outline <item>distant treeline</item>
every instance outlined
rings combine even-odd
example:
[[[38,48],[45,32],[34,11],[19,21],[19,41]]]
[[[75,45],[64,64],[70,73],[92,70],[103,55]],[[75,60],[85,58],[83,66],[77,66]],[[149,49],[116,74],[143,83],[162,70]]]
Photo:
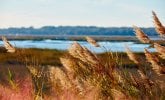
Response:
[[[37,28],[30,27],[26,28],[22,27],[23,28],[14,28],[0,29],[0,35],[109,35],[122,36],[120,35],[127,36],[133,36],[135,35],[133,30],[132,27],[102,27],[88,26],[90,27],[84,26],[59,26],[57,27],[53,26],[43,26],[45,27]],[[152,28],[142,28],[143,31],[150,36],[154,36],[157,35],[157,34],[154,28],[150,27]]]

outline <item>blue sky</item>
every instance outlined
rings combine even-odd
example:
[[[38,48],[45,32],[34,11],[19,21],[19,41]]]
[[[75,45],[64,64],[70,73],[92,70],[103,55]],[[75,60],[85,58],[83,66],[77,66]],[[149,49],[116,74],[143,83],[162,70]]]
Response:
[[[165,0],[0,0],[0,28],[15,27],[23,27],[21,26],[27,27],[32,26],[37,27],[41,27],[47,25],[52,25],[56,26],[63,25],[61,26],[69,25],[74,26],[78,25],[89,26],[99,26],[108,27],[115,26],[119,27],[124,26],[130,26],[135,25],[145,27],[149,27],[153,26],[152,20],[152,16],[151,11],[154,10],[157,14],[162,22],[163,23],[165,23],[165,11],[163,11],[165,8]]]

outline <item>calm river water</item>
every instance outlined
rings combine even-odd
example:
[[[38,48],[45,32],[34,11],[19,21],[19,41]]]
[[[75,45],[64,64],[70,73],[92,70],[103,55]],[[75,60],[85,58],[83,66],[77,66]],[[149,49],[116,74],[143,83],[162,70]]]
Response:
[[[146,48],[147,48],[151,45],[147,44],[138,44],[134,42],[120,42],[104,41],[98,42],[102,47],[100,48],[91,46],[90,44],[85,41],[78,41],[82,46],[86,46],[86,47],[94,52],[99,53],[107,51],[118,52],[125,52],[125,45],[128,45],[131,50],[135,52],[143,52],[145,47]],[[74,41],[66,40],[51,40],[48,39],[44,40],[21,40],[23,41],[18,40],[14,40],[10,41],[10,43],[17,47],[22,48],[35,48],[50,49],[67,50],[69,48]],[[0,40],[0,46],[4,45],[3,44],[2,40],[1,42]],[[154,51],[154,49],[152,48],[150,48],[150,51]]]

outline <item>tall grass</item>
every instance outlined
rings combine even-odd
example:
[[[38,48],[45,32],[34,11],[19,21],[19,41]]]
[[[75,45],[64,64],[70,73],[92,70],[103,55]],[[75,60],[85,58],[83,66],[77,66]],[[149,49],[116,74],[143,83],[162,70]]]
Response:
[[[53,66],[44,64],[43,66],[41,63],[41,59],[37,59],[37,57],[30,56],[25,54],[23,49],[19,49],[15,48],[3,37],[5,47],[8,52],[11,51],[11,55],[17,54],[15,55],[21,58],[20,60],[26,69],[24,69],[28,72],[27,76],[22,82],[16,80],[20,80],[12,74],[12,70],[9,69],[7,75],[9,76],[8,79],[9,85],[7,86],[0,83],[0,98],[4,100],[13,100],[13,98],[19,100],[24,99],[29,100],[33,99],[38,100],[46,99],[45,100],[92,100],[132,100],[136,99],[147,100],[161,100],[165,99],[165,86],[164,82],[165,80],[164,76],[165,72],[165,66],[164,62],[165,56],[165,46],[154,42],[138,27],[134,26],[134,30],[137,37],[141,42],[145,43],[149,43],[153,45],[157,52],[158,53],[151,53],[146,47],[144,50],[144,54],[146,58],[142,58],[131,50],[127,45],[126,52],[129,58],[137,67],[133,69],[129,69],[122,65],[123,58],[117,53],[107,52],[104,54],[108,56],[106,59],[104,59],[96,54],[85,47],[80,45],[78,42],[74,42],[63,56],[59,58],[62,66]],[[164,26],[160,22],[158,18],[154,12],[153,12],[155,27],[161,38],[164,34]],[[87,41],[92,45],[96,47],[105,48],[100,45],[93,39],[90,37],[86,37]]]

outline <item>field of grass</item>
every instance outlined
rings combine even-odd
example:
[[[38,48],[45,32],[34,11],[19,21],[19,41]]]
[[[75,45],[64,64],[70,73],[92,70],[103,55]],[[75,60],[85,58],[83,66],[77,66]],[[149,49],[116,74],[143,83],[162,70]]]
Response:
[[[74,42],[67,51],[63,51],[44,49],[26,49],[16,48],[12,46],[8,40],[4,37],[1,38],[4,42],[4,47],[0,48],[0,99],[5,100],[71,100],[165,100],[165,48],[163,40],[165,39],[165,28],[160,22],[155,13],[153,11],[153,16],[156,27],[157,32],[159,33],[162,40],[160,40],[162,44],[157,43],[153,41],[138,27],[134,26],[134,30],[137,37],[142,43],[147,43],[152,44],[156,51],[157,52],[152,53],[146,48],[144,49],[144,53],[134,53],[126,45],[126,53],[114,52],[107,52],[99,54],[94,53],[78,43]],[[90,37],[86,37],[86,40],[92,45],[99,48],[105,48],[98,44],[94,39]]]
[[[64,76],[64,72],[60,72],[55,68],[60,68],[61,71],[66,71],[63,66],[63,63],[66,63],[66,65],[70,66],[69,63],[60,61],[61,56],[68,59],[73,60],[79,64],[78,62],[82,62],[77,59],[73,58],[69,55],[68,51],[63,51],[44,49],[22,49],[22,52],[16,53],[7,53],[5,49],[1,47],[0,52],[0,87],[1,95],[3,99],[8,96],[7,99],[11,98],[9,93],[13,93],[15,98],[20,99],[24,98],[27,96],[29,100],[33,98],[37,100],[42,98],[48,99],[49,98],[50,100],[55,99],[61,98],[70,99],[76,98],[77,99],[95,99],[99,98],[104,99],[108,99],[116,97],[109,94],[107,90],[101,94],[96,94],[100,91],[90,89],[89,91],[87,87],[82,87],[88,90],[83,90],[79,87],[75,87],[76,91],[74,90],[68,91],[66,87],[60,85],[67,85],[71,83],[69,80],[67,84],[67,78],[75,82],[75,79],[70,78],[70,76]],[[123,93],[116,90],[110,91],[116,95],[120,93],[122,98],[127,99],[140,98],[138,95],[140,95],[139,92],[142,92],[136,87],[134,87],[133,83],[129,79],[131,78],[128,74],[133,73],[136,77],[140,77],[137,71],[139,68],[139,66],[129,59],[126,53],[114,53],[109,52],[105,53],[97,54],[98,60],[99,58],[101,63],[104,67],[113,68],[121,73],[123,78],[127,77],[129,83],[124,85],[133,86],[129,88],[132,90],[127,90],[128,94]],[[153,80],[157,80],[165,83],[165,76],[149,75],[152,71],[149,63],[146,62],[145,55],[144,53],[136,53],[136,56],[138,56],[144,68],[146,74]],[[80,76],[83,75],[87,75],[88,77],[89,71],[80,68],[72,70],[76,71],[75,75],[79,74],[77,78],[83,78],[77,80],[81,81],[87,76]],[[88,98],[83,94],[80,93],[84,91],[88,92],[92,97]],[[164,91],[159,90],[161,98],[164,98]],[[96,85],[91,80],[89,87],[93,89],[92,87]],[[113,84],[108,83],[110,85],[115,85],[115,88],[120,88],[115,83],[111,83]],[[104,76],[91,76],[97,79]],[[87,64],[86,66],[91,67],[95,67],[95,65],[91,65]],[[81,83],[77,84],[72,84],[73,86],[78,85],[83,84]],[[161,87],[165,87],[165,84],[161,83]],[[82,65],[77,65],[76,67],[82,67]],[[53,77],[49,74],[53,72]],[[44,72],[40,73],[42,68]],[[87,73],[82,73],[81,70],[82,70]],[[36,76],[41,75],[43,78]],[[40,82],[45,85],[41,86]],[[110,72],[114,72],[106,68]],[[69,70],[66,74],[70,74]],[[69,94],[65,94],[66,90]],[[108,85],[106,83],[101,83],[102,84]],[[51,77],[56,78],[52,80]],[[106,88],[110,89],[111,86]],[[38,89],[41,88],[42,92]],[[161,62],[165,62],[163,59]],[[31,71],[32,68],[36,68]],[[102,69],[104,73],[105,69]],[[62,79],[64,83],[61,83]],[[24,83],[27,87],[24,87]],[[78,95],[74,94],[78,92]],[[117,76],[112,75],[116,78]],[[109,81],[109,77],[108,79],[105,80]],[[103,73],[99,71],[100,74]],[[59,80],[60,82],[55,82]],[[6,91],[3,93],[4,89]],[[96,98],[94,94],[98,95],[96,96]],[[151,95],[156,95],[155,93]],[[141,97],[142,99],[146,97]],[[143,82],[142,80],[138,81]],[[36,72],[32,71],[36,70]],[[126,74],[126,76],[124,75],[122,74]],[[116,80],[112,80],[115,82]],[[127,87],[123,87],[123,89],[125,88]],[[27,88],[30,90],[25,89]],[[20,92],[15,91],[21,91]],[[120,87],[119,83],[118,84]],[[23,94],[20,93],[25,93]],[[145,94],[148,95],[150,94]]]
[[[23,64],[23,62],[21,62],[21,59],[26,57],[29,58],[37,60],[36,62],[37,62],[42,65],[60,65],[60,62],[59,57],[63,55],[66,52],[64,51],[53,50],[45,49],[37,49],[33,48],[29,49],[23,49],[23,51],[22,51],[20,56],[17,56],[19,55],[15,53],[13,54],[8,53],[4,52],[6,50],[3,48],[0,49],[1,53],[0,60],[0,64]],[[28,61],[27,62],[28,64]]]
[[[24,49],[23,53],[21,54],[25,57],[34,58],[39,64],[44,65],[45,65],[62,66],[60,62],[60,59],[59,58],[65,55],[67,51],[54,50],[46,49],[41,49],[31,48],[29,49]],[[20,65],[24,63],[19,59],[22,59],[22,56],[18,56],[18,55],[14,53],[14,54],[7,53],[5,49],[1,47],[0,50],[1,54],[0,59],[0,64],[3,65],[7,65],[5,64],[11,65],[20,64]],[[118,56],[122,63],[122,65],[129,66],[129,65],[133,65],[132,67],[136,66],[136,64],[135,64],[128,59],[130,58],[128,58],[126,53],[119,52],[116,54],[117,53],[113,53],[113,54],[116,60],[116,55]],[[103,62],[106,62],[106,60],[108,57],[107,53],[101,53],[97,55],[102,59],[103,59]],[[144,54],[142,53],[138,53],[138,55],[144,57]]]

